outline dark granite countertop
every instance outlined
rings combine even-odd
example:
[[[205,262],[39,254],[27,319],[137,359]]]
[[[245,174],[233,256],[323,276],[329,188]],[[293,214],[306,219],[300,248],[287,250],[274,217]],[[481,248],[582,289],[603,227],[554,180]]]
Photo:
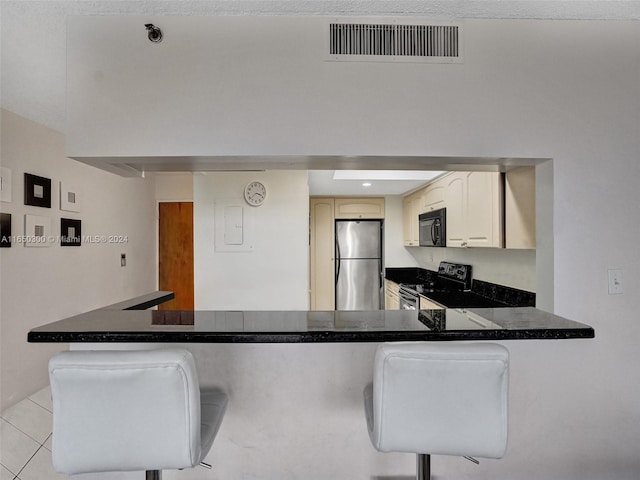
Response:
[[[103,307],[97,310],[144,310],[161,304],[175,298],[175,293],[168,291],[156,291],[137,297]]]
[[[434,291],[431,295],[427,290],[422,296],[448,307],[477,307],[481,306],[502,307],[521,307],[536,306],[536,294],[531,292],[489,282],[473,279],[469,296],[486,300],[482,302],[475,301],[470,304],[463,300],[461,302],[447,303],[445,292]],[[386,267],[385,272],[385,279],[401,284],[419,285],[424,284],[432,285],[437,282],[438,272],[416,267]]]
[[[28,333],[28,342],[88,342],[275,343],[364,342],[409,341],[485,340],[593,338],[596,334],[590,326],[573,321],[530,307],[479,309],[459,309],[408,311],[393,310],[365,311],[173,311],[118,309],[119,306],[133,308],[148,304],[156,304],[169,299],[166,292],[158,292],[35,328]]]
[[[385,267],[385,278],[399,284],[405,283],[414,284],[427,283],[435,280],[437,276],[437,272],[417,267]]]

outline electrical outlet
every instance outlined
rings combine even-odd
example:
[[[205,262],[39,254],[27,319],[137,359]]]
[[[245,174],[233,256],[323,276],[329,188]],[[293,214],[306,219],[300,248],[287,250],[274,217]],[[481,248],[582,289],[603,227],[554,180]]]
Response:
[[[609,295],[623,294],[623,289],[622,270],[620,269],[608,269],[608,291]]]
[[[121,267],[126,267],[126,255],[127,254],[123,253],[121,255]]]

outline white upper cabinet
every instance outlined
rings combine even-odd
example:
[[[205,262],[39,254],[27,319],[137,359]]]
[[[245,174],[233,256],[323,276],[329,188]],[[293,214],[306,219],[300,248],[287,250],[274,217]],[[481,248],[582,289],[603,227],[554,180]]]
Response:
[[[422,191],[419,191],[407,196],[403,198],[403,230],[404,246],[419,246],[419,214],[421,213],[422,203]]]
[[[418,214],[446,207],[446,247],[477,247],[535,249],[535,167],[519,167],[502,174],[498,172],[451,172],[422,189],[404,198],[404,246],[414,246],[419,244]]]
[[[446,221],[447,247],[503,247],[503,202],[503,191],[501,174],[492,172],[457,172],[446,176],[446,200],[447,216]]]
[[[426,187],[423,192],[422,199],[422,210],[420,213],[436,210],[445,207],[446,184],[443,178]]]
[[[505,176],[505,228],[506,248],[521,249],[536,249],[536,196],[535,167],[519,167],[507,172]]]
[[[355,198],[348,197],[344,198],[335,198],[335,219],[384,219],[385,213],[384,197],[373,197]]]
[[[465,213],[465,202],[466,178],[467,172],[460,172],[445,176],[446,186],[446,247],[463,247],[466,240]]]

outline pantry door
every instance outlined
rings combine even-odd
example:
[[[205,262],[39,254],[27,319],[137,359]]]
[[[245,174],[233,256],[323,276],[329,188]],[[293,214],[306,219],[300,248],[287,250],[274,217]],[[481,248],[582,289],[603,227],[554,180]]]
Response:
[[[159,310],[194,310],[194,270],[193,237],[193,202],[160,202],[159,207],[159,290],[166,291],[174,291],[175,299],[159,305]]]

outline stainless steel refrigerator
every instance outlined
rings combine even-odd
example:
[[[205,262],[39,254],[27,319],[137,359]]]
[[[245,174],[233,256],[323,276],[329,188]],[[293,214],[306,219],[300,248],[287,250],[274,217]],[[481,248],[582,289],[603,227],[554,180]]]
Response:
[[[335,300],[336,310],[377,310],[381,308],[382,300],[382,220],[337,220],[335,229],[336,241],[336,279]]]

